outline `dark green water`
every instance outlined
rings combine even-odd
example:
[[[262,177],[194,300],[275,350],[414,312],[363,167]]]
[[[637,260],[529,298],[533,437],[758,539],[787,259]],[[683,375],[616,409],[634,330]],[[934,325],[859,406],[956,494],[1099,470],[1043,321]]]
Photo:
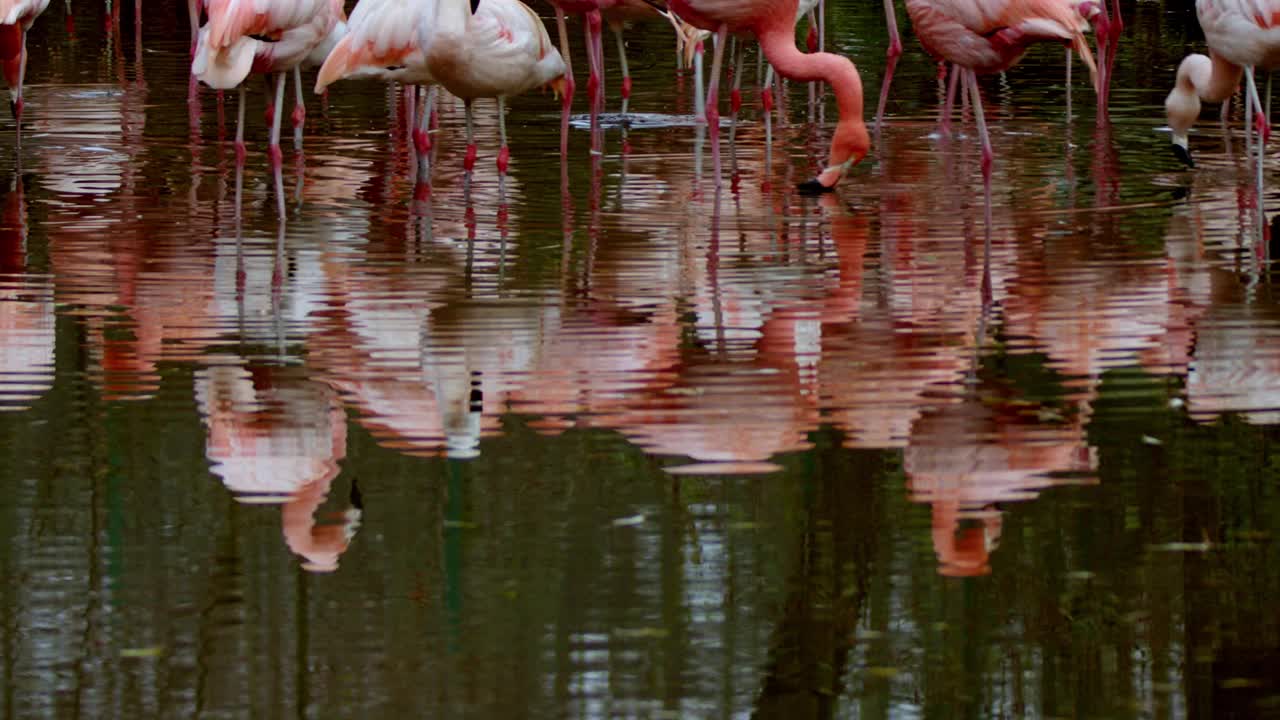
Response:
[[[432,194],[415,202],[397,94],[376,82],[337,84],[325,107],[311,96],[305,159],[285,150],[286,222],[280,222],[266,160],[260,83],[252,84],[243,222],[235,222],[234,100],[201,91],[196,113],[188,108],[186,20],[179,8],[147,0],[139,46],[128,6],[116,33],[103,31],[103,7],[78,2],[74,38],[56,2],[35,29],[21,161],[8,118],[0,145],[0,406],[0,717],[532,717],[771,718],[848,717],[1280,717],[1280,459],[1280,308],[1238,128],[1230,151],[1211,108],[1193,138],[1201,169],[1184,173],[1168,149],[1161,108],[1178,59],[1199,42],[1193,12],[1173,5],[1129,4],[1110,125],[1099,129],[1079,64],[1068,116],[1061,48],[1038,49],[1005,77],[985,80],[997,159],[989,263],[972,125],[948,145],[934,135],[935,70],[908,34],[884,134],[838,195],[813,201],[789,190],[823,162],[829,124],[810,124],[806,88],[794,86],[768,162],[751,90],[734,156],[739,177],[718,197],[695,160],[695,131],[677,118],[607,136],[593,161],[588,131],[575,128],[562,191],[557,103],[535,93],[512,104],[513,174],[501,192],[492,165],[496,116],[481,108],[482,159],[469,191],[461,180],[461,105],[445,103]],[[673,74],[670,31],[659,25],[631,34],[637,112],[688,115],[692,81]],[[858,61],[874,107],[886,42],[879,3],[832,0],[829,42]]]

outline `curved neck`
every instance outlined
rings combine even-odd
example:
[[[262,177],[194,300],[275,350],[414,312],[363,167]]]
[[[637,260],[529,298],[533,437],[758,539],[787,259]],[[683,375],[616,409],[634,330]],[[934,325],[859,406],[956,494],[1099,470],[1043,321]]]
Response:
[[[799,51],[795,44],[794,31],[789,27],[776,27],[775,23],[757,30],[757,36],[766,57],[779,75],[792,80],[804,82],[824,80],[832,87],[842,119],[863,117],[863,90],[860,77],[853,63],[845,57],[830,53],[820,53],[806,54]]]
[[[1209,102],[1220,102],[1231,97],[1239,85],[1243,69],[1239,66],[1234,64],[1212,51],[1209,58],[1199,54],[1188,56],[1179,67],[1177,78],[1177,85],[1180,90],[1193,93],[1203,100]]]

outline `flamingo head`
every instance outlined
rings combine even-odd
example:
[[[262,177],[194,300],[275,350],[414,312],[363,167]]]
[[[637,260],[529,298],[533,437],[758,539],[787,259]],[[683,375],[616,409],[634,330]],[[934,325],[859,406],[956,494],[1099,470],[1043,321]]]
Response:
[[[546,85],[552,92],[557,100],[560,100],[567,96],[568,90],[567,80],[565,75],[562,75],[552,80]]]
[[[840,182],[853,166],[862,161],[868,153],[871,145],[869,133],[864,122],[859,118],[840,123],[837,127],[833,138],[829,165],[815,178],[800,185],[801,192],[814,193],[830,192]]]

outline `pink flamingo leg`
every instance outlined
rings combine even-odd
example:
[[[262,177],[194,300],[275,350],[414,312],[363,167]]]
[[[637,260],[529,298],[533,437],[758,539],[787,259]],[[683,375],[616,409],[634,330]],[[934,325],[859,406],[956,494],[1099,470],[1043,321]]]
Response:
[[[884,0],[889,37],[889,44],[886,55],[887,61],[884,77],[877,107],[876,120],[877,129],[882,126],[889,93],[897,63],[903,51],[902,44],[897,26],[895,9],[892,0]]]
[[[598,112],[604,89],[602,54],[600,50],[601,22],[601,15],[597,10],[586,14],[584,26],[590,69],[588,84],[588,95],[593,114]]]
[[[960,78],[963,71],[960,67],[952,65],[940,121],[940,134],[944,137],[949,137],[951,133],[951,124],[954,113],[954,103],[958,91]],[[943,66],[945,72],[945,63]]]
[[[623,77],[621,90],[622,104],[622,115],[625,117],[628,113],[629,101],[631,95],[632,85],[632,79],[630,75],[624,40],[622,26],[617,26],[614,30],[619,58],[621,68]]]
[[[715,174],[715,185],[718,189],[722,184],[721,175],[719,112],[719,87],[722,70],[724,51],[728,35],[728,26],[722,24],[717,30],[714,50],[710,84],[707,95],[706,110],[707,123],[711,134],[712,156],[712,161]]]
[[[291,117],[294,133],[294,145],[296,151],[301,152],[303,148],[303,130],[305,123],[306,111],[300,67],[294,66],[293,73],[295,88],[295,106]]]
[[[561,136],[561,147],[562,157],[568,153],[569,123],[572,104],[576,86],[573,73],[572,60],[569,44],[566,17],[563,10],[556,6],[556,18],[559,37],[561,54],[565,64],[565,80],[564,95],[562,99]]]
[[[239,96],[235,146],[237,167],[243,167],[246,161],[247,151],[244,139],[244,132],[247,98],[247,92],[243,82],[239,87]]]
[[[282,152],[280,148],[281,122],[281,110],[283,106],[286,76],[285,72],[276,73],[275,99],[273,105],[271,134],[269,148],[269,157],[273,167],[279,166],[282,162]]]
[[[432,143],[429,132],[430,119],[433,111],[436,91],[434,86],[430,88],[420,87],[420,94],[424,100],[417,119],[418,124],[414,131],[413,137],[415,150],[417,155],[417,179],[419,183],[425,184],[430,182],[430,154],[432,147]]]
[[[194,59],[197,47],[198,41],[200,21],[200,0],[188,0],[188,8],[189,20],[191,31],[191,49],[190,47],[191,58]]]
[[[505,122],[505,102],[503,97],[499,96],[497,100],[498,104],[498,116],[500,136],[500,148],[496,163],[500,178],[504,180],[508,170],[510,153],[507,140],[507,134]]]
[[[471,100],[466,100],[465,104],[467,147],[466,154],[464,158],[464,168],[468,175],[472,172],[478,155],[478,150],[474,140],[474,127],[473,108]]]

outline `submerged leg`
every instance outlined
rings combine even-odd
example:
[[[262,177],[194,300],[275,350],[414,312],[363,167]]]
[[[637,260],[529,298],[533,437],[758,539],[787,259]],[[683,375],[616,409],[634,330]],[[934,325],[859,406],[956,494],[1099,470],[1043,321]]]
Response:
[[[235,148],[237,160],[237,166],[244,167],[246,160],[247,150],[244,139],[244,130],[246,113],[247,95],[247,91],[245,86],[242,82],[239,88],[238,109],[237,118]]]
[[[713,58],[711,78],[707,96],[706,113],[708,128],[711,135],[712,157],[716,188],[721,186],[721,175],[719,117],[719,85],[723,62],[724,50],[728,35],[728,26],[723,24],[717,29]]]
[[[621,94],[622,100],[622,114],[625,118],[628,112],[629,102],[632,86],[632,80],[630,75],[623,34],[622,26],[619,25],[613,28],[623,77],[622,82]]]
[[[282,161],[282,152],[280,148],[281,118],[281,110],[283,106],[286,74],[281,72],[276,74],[275,96],[274,105],[275,110],[272,114],[272,123],[269,150],[269,156],[273,166],[279,165]]]
[[[469,175],[473,169],[476,161],[478,150],[474,140],[474,130],[473,101],[469,99],[465,101],[465,118],[467,147],[466,154],[464,158],[464,168]]]
[[[736,54],[733,87],[731,93],[731,117],[730,140],[731,144],[735,142],[738,125],[738,115],[742,105],[742,94],[741,90],[745,59],[745,43],[738,43],[735,49]]]
[[[419,93],[421,97],[421,106],[413,134],[414,146],[417,156],[417,181],[424,184],[430,182],[430,154],[432,147],[432,143],[429,132],[430,120],[434,105],[436,86],[426,87],[419,87]]]
[[[885,11],[889,37],[889,45],[886,52],[887,62],[876,114],[876,124],[878,128],[883,124],[887,101],[896,65],[902,53],[903,49],[896,21],[896,12],[892,0],[884,0]]]
[[[296,65],[293,70],[293,75],[295,86],[295,106],[291,118],[294,131],[294,144],[295,150],[301,152],[303,148],[303,130],[305,123],[306,112],[300,67]]]
[[[564,96],[562,100],[561,139],[561,148],[562,156],[568,153],[569,122],[575,86],[565,13],[562,9],[556,6],[556,17],[559,36],[561,54],[565,64],[565,79]]]
[[[507,134],[505,122],[505,99],[500,95],[497,99],[498,107],[498,117],[500,136],[500,148],[497,159],[497,167],[500,177],[505,177],[508,169],[510,154],[507,139]]]

